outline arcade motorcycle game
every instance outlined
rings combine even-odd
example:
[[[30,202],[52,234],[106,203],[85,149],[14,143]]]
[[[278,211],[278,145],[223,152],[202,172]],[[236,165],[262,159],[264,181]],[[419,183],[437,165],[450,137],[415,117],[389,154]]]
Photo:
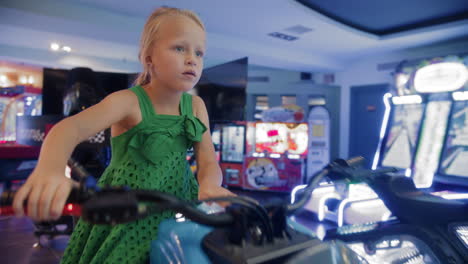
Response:
[[[394,217],[390,221],[344,226],[327,232],[324,241],[334,240],[338,239],[345,242],[355,251],[370,263],[468,263],[468,202],[461,200],[447,200],[441,197],[417,189],[412,179],[404,176],[397,176],[389,174],[372,175],[370,170],[363,169],[358,166],[351,166],[343,161],[336,161],[342,163],[342,166],[334,166],[328,176],[334,181],[361,182],[366,183],[377,193]]]
[[[80,188],[73,191],[62,213],[66,215],[81,215],[85,221],[97,224],[116,224],[128,222],[143,218],[152,213],[170,209],[192,220],[192,224],[206,228],[204,233],[192,233],[187,241],[181,240],[173,252],[162,251],[157,245],[168,241],[157,241],[165,238],[163,232],[170,232],[177,235],[178,228],[184,224],[172,219],[173,229],[160,232],[157,240],[152,242],[151,263],[173,263],[174,258],[179,261],[186,260],[195,263],[368,263],[367,259],[352,251],[341,240],[366,243],[367,253],[401,247],[399,243],[391,243],[385,248],[377,248],[383,243],[372,243],[384,240],[386,235],[395,236],[406,234],[417,238],[419,252],[424,258],[422,263],[464,263],[468,262],[466,242],[455,230],[468,221],[468,205],[457,201],[448,201],[413,189],[414,184],[409,184],[404,178],[388,176],[392,169],[374,171],[360,168],[362,157],[349,160],[336,160],[312,177],[297,202],[290,204],[276,202],[263,206],[253,200],[243,197],[223,197],[201,201],[202,202],[225,201],[232,203],[222,213],[208,214],[197,208],[195,203],[183,201],[172,195],[157,191],[143,190],[131,190],[125,187],[114,187],[98,188],[93,177],[83,177]],[[335,180],[365,181],[379,194],[389,209],[400,219],[392,222],[376,224],[371,228],[343,229],[332,232],[322,241],[315,237],[289,218],[302,208],[319,182],[326,177]],[[11,214],[11,202],[15,193],[6,191],[2,195],[0,202],[0,214]],[[399,254],[399,258],[388,263],[413,263],[416,255]],[[202,244],[189,243],[200,240]],[[80,171],[75,163],[74,170]],[[81,170],[82,175],[87,175]]]

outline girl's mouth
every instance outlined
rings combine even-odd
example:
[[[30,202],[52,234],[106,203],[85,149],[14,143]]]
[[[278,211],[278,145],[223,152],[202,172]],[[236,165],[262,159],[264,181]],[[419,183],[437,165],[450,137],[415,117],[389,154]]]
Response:
[[[196,77],[196,75],[194,71],[187,71],[182,74],[186,75]]]

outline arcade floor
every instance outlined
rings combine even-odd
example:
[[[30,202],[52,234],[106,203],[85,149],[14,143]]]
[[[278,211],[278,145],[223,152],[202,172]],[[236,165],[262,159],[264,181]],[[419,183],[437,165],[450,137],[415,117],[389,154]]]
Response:
[[[0,217],[0,240],[1,264],[40,264],[59,263],[61,257],[68,242],[69,236],[59,236],[51,240],[45,238],[41,238],[41,244],[44,246],[37,246],[38,239],[34,235],[34,226],[31,220],[27,218]],[[314,222],[314,216],[307,212],[303,212],[296,215],[296,220],[313,231],[319,233],[332,225]],[[252,197],[262,203],[266,202],[273,198],[289,199],[289,195],[283,194],[259,192],[239,190],[231,190],[239,195]]]

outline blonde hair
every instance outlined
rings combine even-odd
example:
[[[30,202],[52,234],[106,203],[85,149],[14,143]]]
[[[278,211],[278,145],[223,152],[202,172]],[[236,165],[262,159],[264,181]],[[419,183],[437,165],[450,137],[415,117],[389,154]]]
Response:
[[[185,16],[191,19],[196,23],[204,30],[206,30],[201,20],[198,15],[193,12],[189,10],[174,8],[162,7],[157,9],[150,15],[145,24],[143,30],[141,37],[140,44],[139,59],[143,67],[143,70],[138,76],[134,82],[134,85],[143,85],[148,84],[151,80],[151,75],[150,68],[146,62],[146,58],[148,57],[157,35],[156,34],[160,26],[164,16],[171,15],[178,15]]]

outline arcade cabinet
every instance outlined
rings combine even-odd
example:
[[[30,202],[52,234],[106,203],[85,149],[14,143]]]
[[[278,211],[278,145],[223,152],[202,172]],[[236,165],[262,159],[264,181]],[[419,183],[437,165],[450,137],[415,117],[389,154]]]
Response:
[[[41,115],[42,107],[42,100],[41,89],[32,85],[14,85],[9,87],[1,87],[0,92],[0,181],[1,185],[0,189],[8,189],[12,187],[13,183],[17,182],[19,183],[26,179],[36,165],[39,152],[39,146],[28,146],[21,140],[25,137],[33,138],[40,140],[43,135],[41,131],[33,130],[23,131],[24,133],[17,136],[18,128],[18,119]]]
[[[308,142],[307,167],[305,181],[304,183],[307,183],[311,177],[325,167],[330,161],[330,116],[328,110],[322,106],[314,106],[310,111],[308,117],[309,135]],[[342,196],[333,183],[324,181],[317,187],[314,190],[309,201],[305,204],[304,209],[311,212],[315,213],[320,221],[324,220],[326,216],[330,218],[330,214],[325,214],[326,210],[330,209],[331,203],[338,201],[342,198]],[[295,187],[291,193],[291,203],[301,194],[301,190],[305,188],[307,184],[303,184]],[[336,221],[336,215],[333,220]]]
[[[321,106],[314,106],[310,111],[308,116],[309,136],[309,142],[307,160],[307,170],[306,182],[316,173],[325,167],[330,161],[330,115],[328,111],[325,107]]]
[[[290,192],[294,187],[303,183],[305,174],[305,161],[307,156],[308,136],[308,127],[306,123],[256,122],[254,131],[251,135],[254,139],[254,149],[246,156],[244,161],[243,186],[244,189]]]
[[[468,163],[467,165],[468,157],[468,92],[467,85],[465,85],[465,90],[457,91],[451,94],[454,101],[448,123],[448,128],[442,153],[438,172],[434,178],[436,184],[444,186],[437,189],[446,189],[435,193],[447,199],[468,199]]]
[[[218,152],[220,165],[223,175],[223,184],[232,187],[242,187],[242,169],[246,148],[246,141],[247,123],[242,121],[237,121],[235,122],[220,124],[216,124],[217,130],[216,132],[219,133],[219,142],[220,147]]]
[[[442,196],[447,199],[467,199],[468,182],[461,171],[468,171],[468,163],[459,161],[457,153],[462,153],[459,158],[463,158],[464,143],[463,138],[468,136],[467,131],[463,129],[465,119],[463,115],[466,105],[464,95],[467,88],[468,70],[462,59],[454,56],[448,56],[423,62],[415,68],[405,69],[396,73],[396,96],[386,95],[386,103],[389,107],[387,119],[382,128],[385,133],[375,157],[373,167],[394,167],[400,170],[395,174],[404,175],[412,178],[415,185],[423,191]],[[388,213],[385,209],[382,202],[369,196],[363,198],[371,201],[359,210],[350,208],[347,212],[343,212],[343,221],[348,222],[352,218],[368,219],[372,215],[371,219],[388,219]],[[363,208],[372,211],[367,215],[363,213]]]
[[[412,178],[416,186],[422,190],[449,199],[467,199],[468,181],[463,171],[468,171],[468,164],[464,158],[465,153],[467,132],[464,128],[466,115],[466,95],[468,75],[467,66],[467,58],[448,56],[423,62],[415,67],[400,67],[395,74],[395,90],[385,95],[384,100],[386,110],[381,130],[381,138],[373,163],[373,169],[384,167],[394,167],[398,169],[395,175],[404,175]],[[322,206],[325,211],[319,211],[319,220],[328,219],[337,222],[339,226],[346,224],[354,224],[385,220],[391,218],[390,213],[375,193],[366,185],[349,184],[340,188],[339,195],[332,189],[324,196],[338,205],[332,207]]]
[[[213,129],[211,129],[211,136],[214,147],[216,158],[217,161],[220,162],[221,148],[221,125],[217,124],[213,124]]]
[[[64,116],[70,116],[78,113],[101,101],[107,95],[104,91],[98,88],[97,74],[92,69],[88,68],[79,67],[71,69],[68,74],[67,87],[63,99],[63,112]],[[79,144],[72,153],[72,158],[84,167],[93,176],[98,178],[104,171],[110,161],[110,128],[100,132]],[[77,176],[72,172],[72,177],[76,179]]]
[[[464,122],[464,113],[466,105],[464,96],[468,85],[467,57],[463,58],[452,56],[448,56],[444,58],[438,58],[428,61],[424,61],[411,73],[412,78],[408,82],[399,85],[399,91],[414,91],[413,99],[407,96],[393,97],[392,102],[400,105],[404,102],[413,101],[413,109],[400,114],[406,115],[408,140],[407,144],[400,143],[397,147],[401,149],[400,153],[412,156],[406,157],[401,154],[399,159],[393,158],[392,163],[385,159],[388,154],[378,163],[381,167],[406,167],[405,176],[412,177],[416,186],[424,191],[435,192],[447,187],[461,190],[461,186],[468,184],[463,178],[463,175],[456,176],[462,170],[468,170],[468,164],[463,164],[456,153],[462,153],[461,158],[463,154],[464,144],[463,138],[468,136],[467,130],[463,130]],[[392,133],[390,132],[384,140],[391,141]],[[441,182],[451,186],[438,186]],[[390,129],[400,124],[394,122]],[[455,163],[455,168],[449,165]],[[403,151],[409,149],[408,154]],[[398,73],[400,75],[409,73]],[[405,78],[400,76],[399,79]]]

